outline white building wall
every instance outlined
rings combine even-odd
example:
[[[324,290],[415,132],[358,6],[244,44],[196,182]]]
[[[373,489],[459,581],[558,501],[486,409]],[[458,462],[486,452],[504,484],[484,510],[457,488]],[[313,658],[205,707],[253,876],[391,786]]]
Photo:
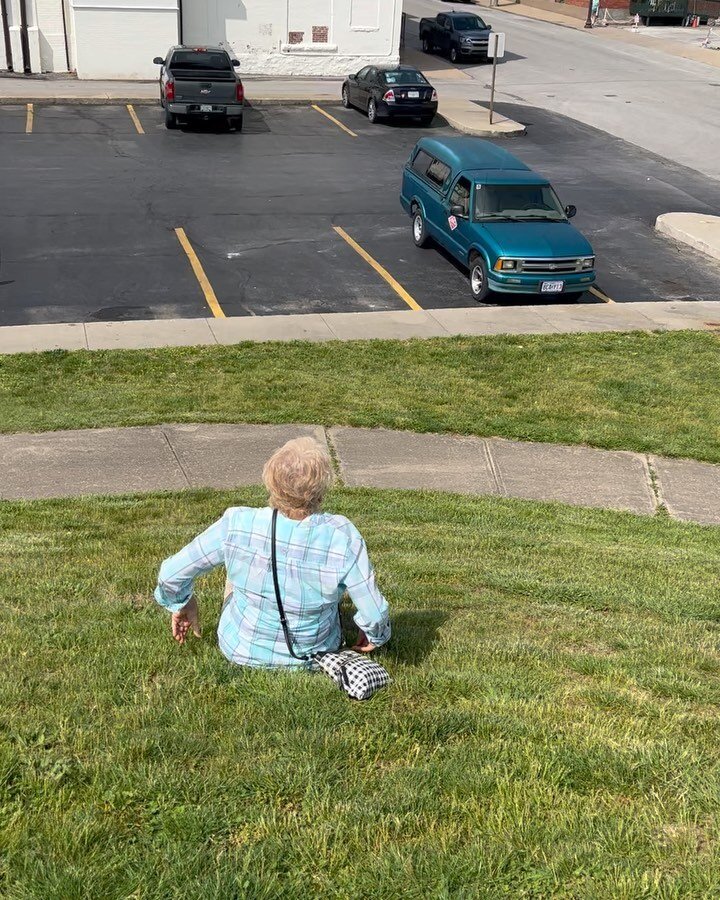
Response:
[[[178,42],[178,9],[176,0],[117,0],[113,3],[106,0],[71,0],[74,41],[75,66],[79,78],[96,79],[153,79],[158,77],[158,67],[151,62],[155,56],[164,55],[169,47]]]
[[[13,70],[18,73],[22,73],[24,64],[22,48],[20,3],[25,3],[30,69],[31,73],[52,72],[63,72],[68,70],[65,46],[65,32],[63,20],[63,0],[6,0],[10,36]],[[6,57],[4,41],[0,32],[0,69],[8,69],[9,61]]]
[[[240,70],[243,74],[317,76],[344,75],[367,64],[380,63],[396,64],[399,60],[399,48],[402,0],[244,0],[183,0],[183,42],[190,44],[223,44],[241,61]]]
[[[68,70],[68,65],[65,41],[65,33],[63,15],[63,0],[36,0],[37,18],[39,37],[39,48],[41,68],[43,72],[62,72]]]

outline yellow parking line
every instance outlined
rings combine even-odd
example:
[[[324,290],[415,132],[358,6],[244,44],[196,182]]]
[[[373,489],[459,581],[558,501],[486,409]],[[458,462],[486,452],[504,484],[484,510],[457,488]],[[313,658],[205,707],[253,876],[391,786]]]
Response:
[[[616,302],[601,291],[594,287],[590,287],[588,291],[601,300],[606,303],[613,304]]]
[[[410,308],[416,311],[420,311],[423,309],[404,288],[394,279],[392,275],[369,254],[351,237],[347,233],[344,229],[338,226],[333,226],[333,230],[349,244],[392,288]]]
[[[356,138],[357,134],[344,125],[343,123],[315,104],[311,104],[311,107],[331,121],[349,135]]]
[[[145,134],[144,130],[141,124],[132,104],[127,104],[127,109],[129,114],[138,133],[139,134]]]
[[[34,116],[34,103],[27,103],[27,109],[26,124],[25,133],[29,134],[33,132]]]
[[[203,292],[206,301],[215,318],[226,318],[225,314],[220,305],[213,289],[195,252],[189,241],[183,228],[176,228],[175,233],[189,260],[194,273]]]

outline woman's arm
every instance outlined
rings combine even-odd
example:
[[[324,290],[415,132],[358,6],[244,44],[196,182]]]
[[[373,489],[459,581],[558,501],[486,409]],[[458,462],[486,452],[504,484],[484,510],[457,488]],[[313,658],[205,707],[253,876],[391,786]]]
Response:
[[[179,614],[192,598],[193,587],[195,579],[224,563],[224,545],[228,532],[228,511],[222,517],[173,556],[165,560],[161,565],[156,589],[154,595],[157,602],[174,614]]]
[[[365,542],[354,527],[350,547],[351,564],[343,580],[342,586],[347,590],[357,610],[354,620],[360,631],[357,649],[367,651],[384,644],[390,639],[391,633],[388,603],[376,584],[374,568],[370,562]]]

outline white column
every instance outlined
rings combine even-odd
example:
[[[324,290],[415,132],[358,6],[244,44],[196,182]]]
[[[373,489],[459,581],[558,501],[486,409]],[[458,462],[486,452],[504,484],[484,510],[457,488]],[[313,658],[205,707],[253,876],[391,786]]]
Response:
[[[9,30],[11,50],[14,72],[23,73],[23,58],[21,36],[20,0],[7,0],[7,9],[9,21]]]
[[[20,0],[25,3],[26,9],[28,41],[30,56],[31,73],[38,74],[42,72],[40,48],[40,34],[38,24],[38,20],[36,0]]]

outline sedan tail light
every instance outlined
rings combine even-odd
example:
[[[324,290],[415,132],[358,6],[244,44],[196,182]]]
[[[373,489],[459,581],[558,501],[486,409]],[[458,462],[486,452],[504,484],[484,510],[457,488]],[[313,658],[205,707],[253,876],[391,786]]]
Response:
[[[175,87],[174,82],[169,80],[165,84],[164,91],[165,101],[175,101]]]
[[[390,89],[383,96],[383,101],[388,102],[395,102],[395,95],[394,90]]]
[[[237,102],[242,103],[244,100],[244,87],[242,83],[237,83],[236,88],[236,98]]]
[[[437,102],[438,100],[438,96],[437,91],[433,88],[431,99],[432,101]]]

